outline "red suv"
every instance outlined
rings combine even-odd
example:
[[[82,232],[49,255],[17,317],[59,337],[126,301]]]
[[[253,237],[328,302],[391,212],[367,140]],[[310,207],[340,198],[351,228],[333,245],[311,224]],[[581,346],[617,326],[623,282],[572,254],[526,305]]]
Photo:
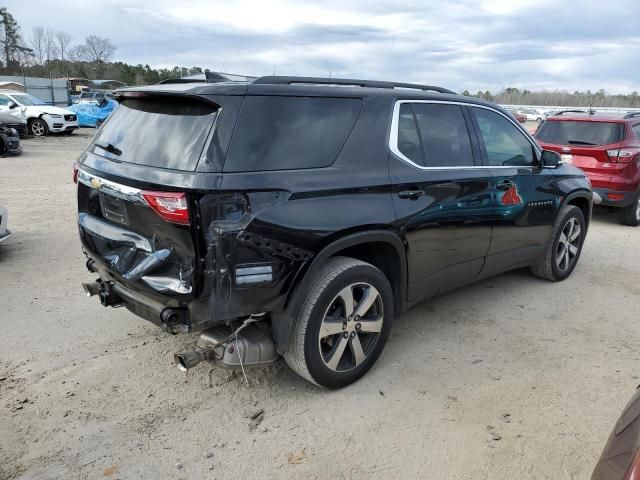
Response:
[[[605,206],[618,207],[618,214],[620,222],[625,225],[636,226],[640,225],[640,112],[624,114],[609,114],[572,110],[565,110],[547,118],[534,135],[544,149],[560,152],[564,163],[571,163],[584,171],[592,183],[595,202]]]

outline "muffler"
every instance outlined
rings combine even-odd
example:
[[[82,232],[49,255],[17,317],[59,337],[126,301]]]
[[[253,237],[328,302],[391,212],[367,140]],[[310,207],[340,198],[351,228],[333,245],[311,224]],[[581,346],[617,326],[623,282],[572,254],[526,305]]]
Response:
[[[174,354],[174,364],[182,371],[192,368],[203,361],[208,361],[226,369],[237,369],[264,366],[274,362],[277,358],[275,345],[271,337],[254,324],[250,324],[235,334],[226,326],[219,326],[203,331],[199,337],[194,350]]]

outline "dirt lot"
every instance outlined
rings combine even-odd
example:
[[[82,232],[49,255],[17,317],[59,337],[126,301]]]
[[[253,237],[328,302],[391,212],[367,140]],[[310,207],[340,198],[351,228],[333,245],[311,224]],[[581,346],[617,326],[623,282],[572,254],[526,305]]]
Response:
[[[542,281],[523,271],[506,274],[427,302],[397,320],[385,352],[370,373],[357,384],[337,392],[322,391],[302,381],[280,361],[271,369],[248,371],[249,385],[239,376],[201,366],[185,375],[172,366],[172,353],[194,341],[190,336],[171,337],[122,309],[106,309],[83,295],[80,283],[94,278],[86,271],[76,231],[72,165],[93,131],[85,130],[72,136],[25,140],[22,157],[0,159],[0,204],[8,205],[14,237],[0,247],[0,433],[0,478],[42,479],[279,478],[585,479],[589,476],[617,416],[639,382],[640,230],[620,226],[607,211],[597,211],[581,260],[572,278],[558,285]],[[263,422],[252,431],[248,415],[264,409]]]

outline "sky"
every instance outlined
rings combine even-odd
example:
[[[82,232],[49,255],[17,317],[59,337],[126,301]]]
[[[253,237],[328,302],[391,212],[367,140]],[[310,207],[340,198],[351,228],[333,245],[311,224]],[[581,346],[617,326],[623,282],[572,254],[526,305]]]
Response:
[[[29,40],[33,27],[40,25],[69,31],[75,45],[91,34],[110,38],[117,48],[114,58],[132,64],[147,64],[153,67],[194,66],[247,75],[296,75],[359,78],[425,83],[462,91],[490,90],[495,93],[509,86],[528,89],[595,90],[603,88],[610,93],[627,93],[640,90],[640,0],[461,0],[448,2],[425,0],[398,2],[387,0],[259,1],[169,0],[101,0],[97,2],[82,0],[10,0],[4,3],[19,23],[24,39]]]

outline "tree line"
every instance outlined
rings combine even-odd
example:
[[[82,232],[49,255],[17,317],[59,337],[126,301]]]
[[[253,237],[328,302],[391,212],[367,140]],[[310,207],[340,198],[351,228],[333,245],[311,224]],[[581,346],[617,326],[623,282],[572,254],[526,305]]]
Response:
[[[146,64],[130,65],[124,62],[112,61],[117,48],[110,39],[92,35],[85,38],[83,43],[74,44],[72,35],[63,30],[57,30],[43,26],[35,26],[25,39],[16,20],[6,7],[1,7],[0,12],[0,43],[2,50],[0,57],[0,75],[28,76],[62,78],[82,77],[92,80],[97,79],[119,80],[130,85],[143,84],[154,84],[166,79],[202,73],[206,70],[199,67],[180,67],[155,69]]]
[[[0,74],[8,75],[48,77],[78,77],[90,79],[108,79],[121,81],[130,85],[151,84],[167,79],[202,73],[207,70],[196,66],[188,68],[177,66],[171,69],[155,69],[147,65],[132,65],[119,61],[112,61],[117,47],[108,39],[93,35],[88,36],[83,43],[73,44],[73,38],[68,32],[43,26],[35,26],[26,41],[23,37],[18,23],[5,6],[0,11],[0,44],[2,48],[0,63]],[[481,98],[501,104],[522,105],[596,107],[640,107],[640,95],[635,91],[630,94],[608,94],[605,90],[568,92],[564,90],[542,91],[532,91],[510,87],[494,94],[489,91],[478,91],[475,95],[466,90],[461,94]]]
[[[462,94],[468,96],[472,96],[505,105],[527,105],[546,106],[603,107],[634,108],[640,108],[640,96],[636,90],[628,94],[608,94],[603,88],[594,92],[589,90],[571,92],[564,90],[531,91],[524,89],[509,87],[494,95],[489,91],[478,91],[475,95],[466,90]]]

